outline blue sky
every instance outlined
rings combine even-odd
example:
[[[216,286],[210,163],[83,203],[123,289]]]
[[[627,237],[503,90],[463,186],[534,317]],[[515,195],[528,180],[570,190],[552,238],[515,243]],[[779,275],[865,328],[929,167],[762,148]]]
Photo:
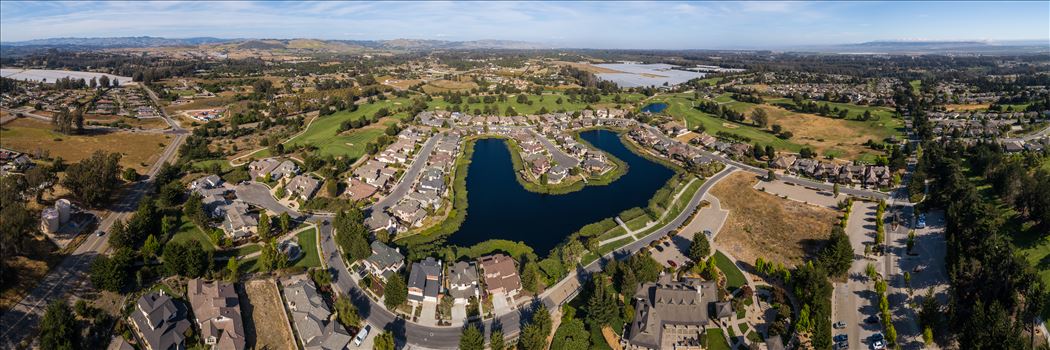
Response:
[[[565,2],[213,2],[37,2],[4,1],[0,3],[0,41],[13,41],[57,37],[159,36],[179,38],[201,36],[228,38],[304,38],[360,40],[401,38],[455,40],[500,39],[530,41],[561,47],[688,49],[780,48],[789,46],[852,43],[877,40],[1050,40],[1050,1],[1018,2]]]

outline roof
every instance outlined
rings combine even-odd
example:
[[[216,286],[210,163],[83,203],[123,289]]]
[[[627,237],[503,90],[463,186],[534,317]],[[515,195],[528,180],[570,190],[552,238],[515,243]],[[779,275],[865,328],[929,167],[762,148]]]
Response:
[[[371,246],[373,254],[365,260],[367,262],[379,268],[383,269],[395,266],[404,262],[404,256],[396,250],[379,241],[372,241]]]
[[[475,264],[470,262],[460,261],[450,266],[448,278],[449,282],[449,292],[455,299],[465,299],[475,295],[476,291],[475,287],[478,282],[478,274]]]
[[[330,320],[331,313],[324,301],[309,278],[304,278],[284,287],[284,294],[297,331],[305,349],[331,350],[344,349],[352,338],[340,324]]]
[[[413,293],[409,293],[409,300],[420,300],[424,297],[437,297],[440,291],[442,269],[441,262],[431,257],[427,257],[426,259],[420,262],[413,263],[409,277],[408,284],[409,291],[416,290],[420,291],[421,295],[413,295]]]
[[[238,296],[232,284],[220,282],[206,282],[199,279],[193,279],[188,282],[187,291],[187,296],[194,311],[194,315],[201,331],[201,337],[206,340],[210,338],[215,339],[215,349],[245,349],[245,336]]]
[[[632,322],[628,325],[629,329],[627,340],[632,345],[656,349],[662,345],[664,327],[669,325],[680,326],[704,326],[709,323],[708,314],[708,306],[718,298],[715,283],[711,281],[700,282],[695,280],[672,282],[666,281],[643,283],[634,294],[635,308],[635,316]]]
[[[150,349],[168,349],[185,343],[184,333],[190,328],[190,324],[185,318],[185,312],[177,306],[171,297],[159,291],[146,294],[139,298],[136,304],[137,310],[133,312],[131,318],[136,327],[142,334],[143,341],[147,343]]]
[[[488,291],[495,292],[500,291],[505,292],[509,292],[517,290],[521,288],[521,283],[514,260],[507,256],[502,254],[495,254],[479,258],[478,262],[484,273],[485,284]]]

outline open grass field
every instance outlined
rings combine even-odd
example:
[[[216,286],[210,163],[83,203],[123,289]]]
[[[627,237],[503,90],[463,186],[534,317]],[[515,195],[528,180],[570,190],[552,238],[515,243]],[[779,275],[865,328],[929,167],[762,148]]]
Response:
[[[241,304],[244,315],[247,344],[250,348],[253,344],[255,349],[295,349],[296,345],[289,325],[286,319],[286,313],[277,288],[272,280],[256,280],[245,282],[244,287],[247,301]]]
[[[710,328],[706,330],[706,349],[711,350],[727,350],[731,349],[727,341],[725,340],[723,331],[718,328]]]
[[[543,108],[550,112],[563,111],[569,112],[582,110],[589,105],[595,108],[614,108],[618,105],[622,107],[641,101],[645,96],[638,94],[619,94],[621,102],[616,102],[615,95],[602,96],[600,102],[591,104],[582,102],[570,103],[568,96],[560,92],[551,92],[547,91],[541,96],[530,94],[525,95],[528,99],[528,103],[517,103],[516,95],[508,96],[507,101],[493,103],[502,115],[508,106],[513,108],[519,115],[530,114],[536,114]],[[442,98],[436,98],[428,104],[431,109],[450,109],[449,104]],[[485,103],[477,103],[475,104],[460,104],[461,107],[466,106],[468,111],[472,112],[476,109],[484,111]],[[560,97],[562,103],[556,103]]]
[[[215,251],[216,247],[211,241],[209,236],[192,222],[183,217],[183,221],[177,232],[172,236],[169,242],[176,242],[178,243],[192,241],[198,241],[206,251]]]
[[[384,131],[384,126],[382,122],[370,125],[363,128],[338,133],[339,128],[344,121],[356,120],[372,116],[381,108],[386,108],[393,113],[398,107],[411,103],[406,99],[396,99],[392,100],[378,101],[376,103],[360,105],[358,109],[353,112],[343,111],[319,118],[311,123],[308,129],[302,134],[288,141],[286,145],[295,145],[302,144],[316,146],[322,155],[345,156],[351,158],[358,158],[364,154],[364,148],[367,143],[377,139]],[[407,114],[401,113],[394,116],[401,118],[408,118]]]
[[[312,228],[297,234],[298,243],[304,255],[292,265],[296,267],[317,267],[321,266],[317,245],[317,232],[316,228]]]
[[[720,181],[712,190],[711,194],[720,199],[722,208],[729,210],[729,215],[715,242],[719,249],[728,252],[741,261],[752,264],[758,257],[788,266],[792,266],[802,263],[806,257],[811,256],[820,248],[820,242],[829,238],[831,229],[838,221],[839,213],[830,209],[806,204],[782,198],[756,190],[752,186],[758,181],[753,173],[737,172]]]
[[[86,135],[67,135],[54,132],[49,123],[37,120],[23,118],[4,124],[0,131],[0,147],[33,154],[38,150],[47,150],[51,157],[61,157],[69,164],[89,157],[97,150],[122,153],[121,166],[135,169],[141,173],[157,160],[165,147],[171,140],[171,136],[146,133],[126,132],[100,132],[88,130]]]

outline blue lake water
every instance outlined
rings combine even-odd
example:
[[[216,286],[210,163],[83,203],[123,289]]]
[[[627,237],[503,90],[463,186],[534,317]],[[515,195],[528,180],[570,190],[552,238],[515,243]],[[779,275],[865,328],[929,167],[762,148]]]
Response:
[[[643,112],[656,113],[660,113],[668,107],[669,106],[665,103],[659,102],[661,103],[652,103],[645,106],[640,110]]]
[[[637,155],[625,147],[617,133],[605,130],[592,130],[581,133],[581,137],[595,146],[619,158],[628,164],[628,172],[611,184],[604,186],[588,186],[579,191],[560,195],[541,194],[527,191],[516,181],[510,153],[502,139],[481,139],[476,142],[466,181],[468,196],[468,208],[465,220],[459,230],[448,237],[447,242],[465,247],[490,239],[503,239],[523,242],[533,248],[542,257],[568,236],[583,226],[615,215],[624,210],[634,207],[644,207],[652,196],[673,174],[673,170]]]

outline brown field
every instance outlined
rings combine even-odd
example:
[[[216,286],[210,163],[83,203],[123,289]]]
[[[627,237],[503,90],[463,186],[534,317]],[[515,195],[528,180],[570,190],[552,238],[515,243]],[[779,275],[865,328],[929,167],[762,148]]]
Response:
[[[437,93],[453,91],[467,90],[472,89],[477,87],[477,84],[471,81],[466,81],[436,80],[427,83],[422,89],[427,93]]]
[[[810,146],[819,154],[823,154],[827,151],[834,150],[838,151],[837,158],[855,159],[866,153],[877,153],[863,144],[869,139],[880,141],[892,134],[888,129],[862,126],[856,122],[834,118],[823,117],[813,114],[797,113],[780,108],[766,105],[760,105],[747,110],[748,122],[750,122],[750,111],[754,108],[763,108],[769,115],[769,125],[778,124],[793,133],[793,137],[789,141]]]
[[[122,117],[117,115],[99,115],[89,114],[84,116],[87,122],[93,122],[103,124],[111,123],[117,121],[121,121],[130,125],[133,127],[144,129],[164,129],[168,127],[168,124],[161,118],[145,118],[141,119],[137,118]]]
[[[255,345],[254,349],[295,349],[296,345],[286,318],[286,313],[277,288],[272,280],[257,280],[244,283],[244,288],[247,300],[241,304],[248,346]]]
[[[385,85],[391,86],[400,90],[405,90],[424,81],[418,79],[400,80],[391,78]],[[382,81],[384,80],[379,80]]]
[[[24,256],[5,257],[6,265],[0,273],[0,310],[7,310],[21,300],[27,291],[33,288],[46,275],[50,268],[60,262],[64,255],[58,254],[57,247],[44,237],[36,237],[29,240],[26,251]]]
[[[721,200],[722,207],[731,211],[722,229],[715,240],[718,247],[743,262],[753,264],[758,257],[791,266],[802,263],[806,257],[812,256],[820,246],[819,242],[827,239],[833,226],[837,222],[839,214],[833,210],[777,197],[771,194],[759,191],[751,187],[758,181],[753,173],[740,171],[733,174],[719,182],[712,190],[712,194]]]
[[[987,110],[990,106],[987,104],[948,104],[944,107],[950,111],[982,111]]]
[[[68,163],[76,162],[88,157],[97,150],[122,153],[121,166],[135,168],[140,173],[157,160],[163,149],[171,140],[171,136],[152,133],[130,132],[100,132],[83,135],[66,135],[53,132],[49,123],[30,119],[19,119],[4,125],[0,130],[0,146],[18,151],[34,154],[39,150],[47,150],[51,157],[61,157]]]
[[[163,108],[169,115],[178,114],[178,112],[189,110],[194,110],[216,108],[221,108],[232,102],[233,99],[228,97],[223,97],[221,93],[218,97],[197,99],[190,103],[178,105],[170,105]]]
[[[596,66],[589,64],[583,64],[574,62],[558,61],[554,61],[555,64],[564,65],[568,66],[592,73],[626,73],[612,69],[601,67]]]

